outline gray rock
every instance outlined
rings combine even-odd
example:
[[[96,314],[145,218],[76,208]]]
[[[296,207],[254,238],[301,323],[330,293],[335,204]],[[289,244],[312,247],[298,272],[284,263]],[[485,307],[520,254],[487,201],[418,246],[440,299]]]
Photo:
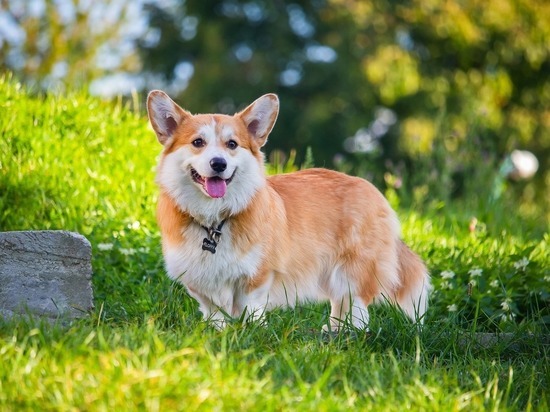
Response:
[[[37,315],[52,319],[65,318],[78,318],[86,316],[93,307],[93,295],[91,281],[92,272],[91,263],[91,245],[85,237],[76,233],[64,231],[23,231],[19,232],[0,232],[0,316],[10,317],[16,314],[26,314]]]

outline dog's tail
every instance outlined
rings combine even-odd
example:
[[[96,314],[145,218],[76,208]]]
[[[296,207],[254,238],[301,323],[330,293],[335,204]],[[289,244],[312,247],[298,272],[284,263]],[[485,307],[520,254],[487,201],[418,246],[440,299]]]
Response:
[[[422,322],[428,305],[428,296],[431,289],[430,279],[427,268],[419,256],[414,253],[403,241],[398,240],[398,254],[399,264],[398,269],[400,284],[395,291],[394,299],[402,309],[412,320]]]

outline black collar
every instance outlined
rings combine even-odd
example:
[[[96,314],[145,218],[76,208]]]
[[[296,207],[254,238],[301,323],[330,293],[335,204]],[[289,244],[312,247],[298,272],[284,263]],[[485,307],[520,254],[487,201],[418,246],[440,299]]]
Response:
[[[213,254],[216,252],[216,248],[220,240],[221,236],[221,230],[227,219],[224,219],[217,227],[213,226],[209,228],[202,225],[201,226],[207,233],[207,237],[203,239],[202,248],[203,250],[207,250]]]

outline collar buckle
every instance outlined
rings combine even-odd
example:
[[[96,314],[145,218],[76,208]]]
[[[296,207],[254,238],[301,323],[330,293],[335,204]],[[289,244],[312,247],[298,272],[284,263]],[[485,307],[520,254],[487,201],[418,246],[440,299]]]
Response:
[[[201,226],[207,233],[207,237],[203,240],[202,249],[210,252],[215,253],[217,245],[221,238],[221,230],[226,220],[224,220],[216,227],[212,227],[208,228],[201,225]]]

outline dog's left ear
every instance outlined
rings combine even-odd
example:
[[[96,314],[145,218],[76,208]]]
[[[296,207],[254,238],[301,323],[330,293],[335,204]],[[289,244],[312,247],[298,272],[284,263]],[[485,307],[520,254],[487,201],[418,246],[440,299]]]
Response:
[[[241,112],[236,115],[242,119],[246,126],[249,133],[253,136],[260,147],[261,147],[266,143],[267,138],[273,127],[277,118],[279,110],[279,100],[276,94],[266,94],[256,100]]]

